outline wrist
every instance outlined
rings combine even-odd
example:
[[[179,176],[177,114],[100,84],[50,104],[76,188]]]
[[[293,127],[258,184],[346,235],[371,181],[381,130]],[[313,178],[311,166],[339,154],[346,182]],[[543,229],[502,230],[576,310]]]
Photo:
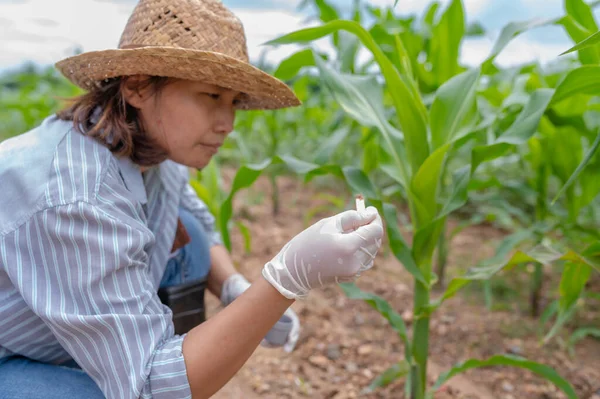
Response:
[[[305,298],[308,294],[308,290],[303,289],[295,284],[289,275],[289,273],[286,268],[280,269],[276,269],[274,265],[270,262],[265,265],[262,271],[262,279],[267,283],[282,297],[289,300],[296,300]]]
[[[281,304],[287,307],[291,306],[295,302],[296,298],[293,294],[290,296],[283,295],[263,274],[262,278],[258,278],[254,283],[257,287],[261,289],[269,299],[270,303],[277,304]]]

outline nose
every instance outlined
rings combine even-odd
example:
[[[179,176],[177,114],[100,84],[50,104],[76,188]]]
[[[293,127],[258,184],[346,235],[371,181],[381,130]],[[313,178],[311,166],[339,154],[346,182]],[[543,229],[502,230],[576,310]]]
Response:
[[[219,112],[216,121],[216,127],[215,132],[226,135],[232,132],[234,128],[235,116],[235,109],[232,107],[223,107]]]

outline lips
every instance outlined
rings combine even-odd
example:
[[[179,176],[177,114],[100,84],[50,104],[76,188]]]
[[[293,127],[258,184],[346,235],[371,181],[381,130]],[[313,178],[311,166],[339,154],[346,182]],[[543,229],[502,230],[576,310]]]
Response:
[[[217,153],[221,145],[222,144],[202,144],[212,153]]]

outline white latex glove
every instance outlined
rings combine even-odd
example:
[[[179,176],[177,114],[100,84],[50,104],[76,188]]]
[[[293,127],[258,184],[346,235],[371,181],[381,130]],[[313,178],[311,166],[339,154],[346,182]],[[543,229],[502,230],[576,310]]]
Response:
[[[290,308],[288,308],[278,322],[274,325],[261,342],[261,346],[268,348],[277,348],[283,346],[284,351],[289,353],[294,350],[299,338],[300,332],[300,321],[296,313]]]
[[[374,259],[381,245],[384,230],[381,218],[376,208],[371,206],[364,211],[349,210],[321,220],[306,229],[290,240],[273,259],[263,266],[262,275],[285,297],[291,299],[304,299],[311,289],[325,286],[330,284],[355,281],[362,272],[372,267]]]

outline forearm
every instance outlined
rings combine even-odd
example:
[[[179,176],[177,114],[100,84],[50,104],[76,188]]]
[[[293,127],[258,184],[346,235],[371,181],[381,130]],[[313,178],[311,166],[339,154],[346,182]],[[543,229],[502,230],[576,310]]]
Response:
[[[193,329],[186,336],[182,345],[188,379],[194,399],[207,398],[215,393],[232,378],[248,359],[270,329],[294,301],[285,298],[269,283],[262,276],[236,300],[217,314]]]
[[[218,298],[220,297],[223,284],[229,277],[237,272],[233,265],[233,263],[229,253],[224,245],[214,245],[210,248],[211,266],[207,282],[207,287],[211,293]]]

